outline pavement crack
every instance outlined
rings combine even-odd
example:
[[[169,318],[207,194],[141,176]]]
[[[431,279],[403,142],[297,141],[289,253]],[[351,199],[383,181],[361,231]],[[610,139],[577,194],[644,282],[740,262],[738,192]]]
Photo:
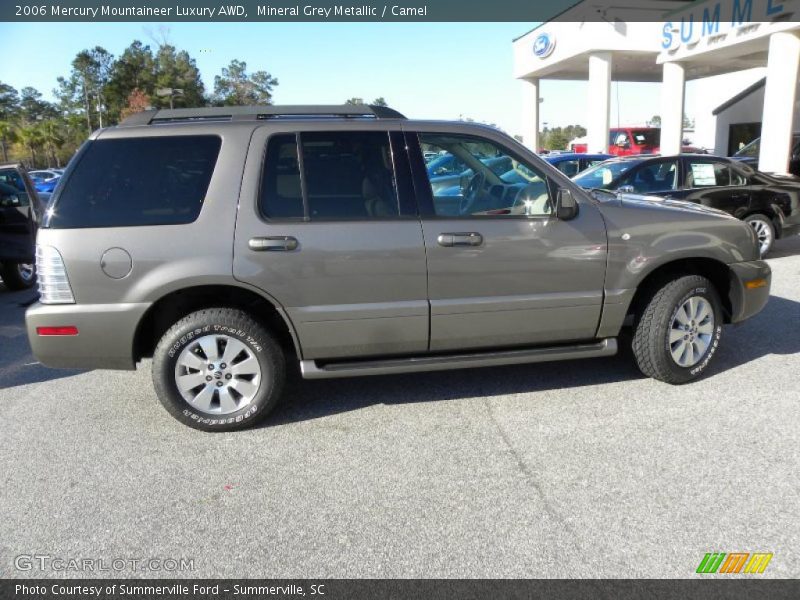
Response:
[[[541,484],[537,479],[534,473],[525,462],[521,454],[513,444],[502,426],[498,420],[492,408],[489,397],[484,397],[483,402],[490,419],[497,431],[504,445],[515,461],[518,469],[522,474],[529,485],[533,488],[543,504],[545,512],[547,513],[566,529],[574,546],[579,552],[583,553],[583,550],[577,542],[577,533],[558,510],[551,503]]]

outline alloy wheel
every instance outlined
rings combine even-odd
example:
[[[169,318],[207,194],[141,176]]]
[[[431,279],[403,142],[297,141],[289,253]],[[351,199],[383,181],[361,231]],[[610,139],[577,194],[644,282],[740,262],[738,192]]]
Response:
[[[197,410],[204,413],[218,415],[236,412],[250,403],[258,391],[262,376],[260,364],[253,352],[246,344],[231,336],[220,334],[213,334],[200,337],[185,347],[178,357],[175,369],[175,381],[177,388],[184,400]]]
[[[706,353],[712,341],[715,327],[714,312],[710,302],[702,296],[692,296],[683,302],[672,319],[669,329],[669,347],[672,360],[681,367],[691,367],[699,363]]]

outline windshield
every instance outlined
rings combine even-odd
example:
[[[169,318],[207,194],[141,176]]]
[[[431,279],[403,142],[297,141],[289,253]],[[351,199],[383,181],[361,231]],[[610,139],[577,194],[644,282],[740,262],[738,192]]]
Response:
[[[734,155],[734,157],[751,157],[755,158],[759,156],[760,146],[760,138],[758,138],[753,141],[739,149]]]
[[[575,177],[574,176],[573,181],[583,188],[607,188],[611,182],[627,171],[641,162],[634,160],[623,160],[621,161],[609,161],[590,167]]]

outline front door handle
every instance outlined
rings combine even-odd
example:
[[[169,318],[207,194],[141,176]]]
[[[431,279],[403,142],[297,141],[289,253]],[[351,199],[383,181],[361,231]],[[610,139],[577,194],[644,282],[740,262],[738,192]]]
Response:
[[[249,248],[254,251],[292,251],[298,248],[298,240],[290,236],[273,236],[269,237],[255,237],[250,239],[248,243]]]
[[[483,238],[481,234],[476,232],[467,232],[463,233],[443,233],[438,236],[437,241],[439,245],[444,247],[463,246],[480,246],[483,242]]]

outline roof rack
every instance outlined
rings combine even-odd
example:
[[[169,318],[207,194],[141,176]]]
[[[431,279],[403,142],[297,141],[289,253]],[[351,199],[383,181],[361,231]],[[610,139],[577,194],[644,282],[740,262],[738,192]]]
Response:
[[[385,119],[405,119],[404,115],[388,107],[372,105],[297,105],[281,106],[268,105],[264,106],[232,106],[154,110],[146,110],[132,115],[123,120],[118,126],[134,126],[182,122],[212,122],[268,120],[286,118],[296,119],[301,118],[317,119],[324,118],[362,118]]]

